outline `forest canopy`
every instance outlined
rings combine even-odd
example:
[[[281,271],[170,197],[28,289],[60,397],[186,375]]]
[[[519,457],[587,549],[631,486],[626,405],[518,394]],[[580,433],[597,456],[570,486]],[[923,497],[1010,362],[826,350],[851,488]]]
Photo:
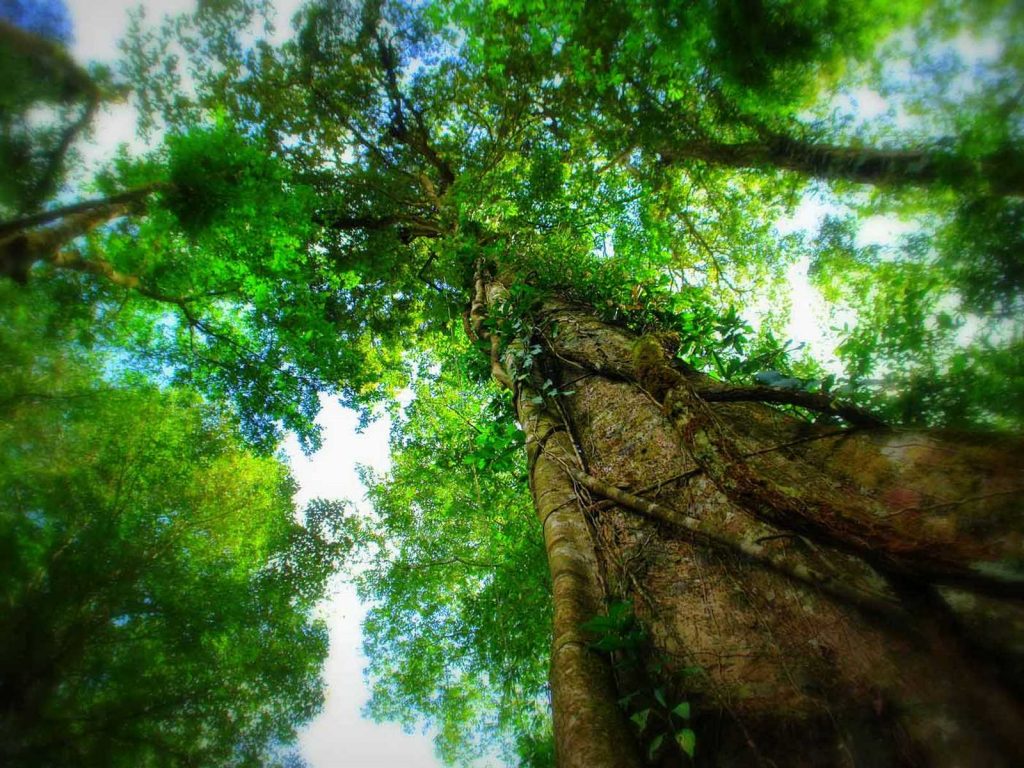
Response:
[[[269,0],[219,0],[164,20],[133,14],[116,69],[72,59],[66,15],[30,15],[16,2],[0,18],[0,294],[0,425],[4,625],[19,628],[2,650],[0,735],[15,764],[269,765],[320,706],[326,635],[313,613],[331,574],[347,562],[371,611],[364,628],[373,717],[436,727],[439,755],[460,765],[496,751],[511,765],[571,764],[561,697],[582,679],[613,681],[608,712],[648,764],[737,764],[729,728],[765,734],[766,761],[801,718],[825,732],[867,733],[847,695],[865,680],[852,670],[843,695],[814,689],[818,666],[788,699],[761,678],[719,680],[662,623],[683,609],[664,579],[683,545],[736,556],[841,607],[898,616],[922,636],[985,633],[975,645],[1019,678],[1024,665],[1008,649],[1022,618],[972,600],[1020,600],[1019,478],[1009,458],[1024,425],[1024,104],[1024,11],[1012,1],[788,2],[775,1],[309,0],[283,42],[273,42]],[[321,398],[328,395],[370,419],[393,415],[391,470],[363,473],[372,512],[360,518],[325,500],[299,514],[279,448],[287,433],[315,452]],[[100,108],[130,99],[148,148],[122,148],[92,168],[76,153]],[[931,724],[897,722],[907,691],[878,681],[878,721],[907,732],[907,765],[945,765],[924,743]],[[948,754],[1013,762],[1015,709],[995,696],[984,748],[965,738]],[[938,484],[885,435],[971,446],[948,461],[962,479]],[[746,584],[742,605],[773,604],[776,586],[728,568],[711,581]],[[579,666],[559,677],[558,638],[581,631]],[[586,580],[574,614],[560,613],[560,583]],[[971,719],[934,692],[935,709],[966,732]],[[864,475],[829,464],[849,446]],[[814,719],[834,707],[842,727]],[[570,558],[558,542],[586,540]],[[569,496],[549,509],[558,481]],[[840,436],[828,457],[816,447]]]

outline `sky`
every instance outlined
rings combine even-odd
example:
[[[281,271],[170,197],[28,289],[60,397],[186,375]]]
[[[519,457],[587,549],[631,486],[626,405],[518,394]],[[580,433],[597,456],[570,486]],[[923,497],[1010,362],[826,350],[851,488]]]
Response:
[[[365,612],[351,585],[337,582],[333,585],[331,597],[321,608],[330,630],[330,653],[323,671],[328,693],[323,712],[300,733],[299,744],[303,756],[313,768],[374,768],[396,766],[407,768],[440,768],[429,734],[406,734],[395,724],[376,724],[362,718],[360,713],[369,696],[362,672],[366,662],[362,654],[360,628]],[[318,422],[323,429],[323,447],[314,455],[304,457],[294,436],[285,441],[285,451],[300,489],[296,502],[301,505],[313,498],[349,499],[361,507],[365,493],[354,470],[358,462],[384,471],[388,465],[388,419],[381,419],[360,434],[356,432],[357,416],[325,396]],[[73,54],[78,62],[100,61],[111,62],[118,57],[117,42],[127,27],[127,10],[143,4],[152,22],[164,14],[188,10],[195,5],[192,0],[66,0],[73,21]],[[105,109],[95,123],[94,135],[84,152],[87,165],[111,157],[120,143],[142,148],[136,137],[134,116],[129,104]],[[279,38],[287,34],[299,0],[277,0],[276,34]]]

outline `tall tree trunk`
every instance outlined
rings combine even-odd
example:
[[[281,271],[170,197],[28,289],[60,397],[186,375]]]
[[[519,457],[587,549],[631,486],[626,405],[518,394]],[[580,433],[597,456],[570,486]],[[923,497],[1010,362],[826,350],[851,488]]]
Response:
[[[535,390],[521,386],[517,396],[517,412],[527,434],[528,465],[534,504],[542,527],[552,581],[554,613],[550,679],[558,764],[563,768],[596,766],[630,768],[642,765],[621,709],[608,659],[588,646],[588,638],[581,625],[604,612],[605,590],[601,582],[592,533],[588,520],[580,514],[574,484],[563,466],[576,464],[571,439],[558,415],[535,401],[541,399]]]
[[[560,765],[636,765],[638,751],[651,749],[653,764],[677,764],[682,752],[669,745],[684,723],[650,725],[621,736],[632,698],[646,688],[669,708],[684,700],[690,703],[697,765],[876,766],[1024,765],[1024,657],[1019,648],[1024,626],[1019,579],[1010,566],[1024,555],[1018,506],[1024,451],[1005,440],[859,427],[814,426],[762,404],[699,396],[726,386],[675,368],[649,342],[601,322],[585,307],[550,300],[536,314],[532,344],[542,348],[525,379],[517,375],[515,344],[503,359],[506,381],[518,379],[516,400],[527,440],[534,499],[547,542],[555,592],[555,635],[551,674],[555,729]],[[629,601],[646,632],[642,670],[627,675],[595,649],[579,625],[601,611],[601,601]],[[545,396],[544,379],[570,395]]]
[[[511,344],[503,362],[499,357],[500,334],[483,328],[487,309],[500,305],[508,296],[503,283],[487,280],[478,264],[473,303],[467,317],[467,331],[482,341],[489,341],[492,377],[502,386],[514,390],[518,420],[525,432],[530,488],[543,533],[553,592],[553,630],[550,677],[556,753],[561,768],[639,768],[642,764],[623,714],[617,705],[616,690],[609,661],[591,647],[581,625],[603,612],[606,591],[601,582],[589,521],[579,514],[575,485],[564,468],[576,464],[573,444],[560,412],[552,409],[529,383],[516,386],[506,372],[520,347]]]

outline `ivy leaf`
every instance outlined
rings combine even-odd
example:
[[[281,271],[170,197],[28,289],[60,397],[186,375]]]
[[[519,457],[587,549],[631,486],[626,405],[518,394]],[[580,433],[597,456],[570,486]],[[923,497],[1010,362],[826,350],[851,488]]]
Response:
[[[675,737],[677,743],[684,752],[692,759],[695,755],[696,735],[693,729],[685,728],[676,732]]]
[[[636,724],[641,732],[646,729],[648,720],[651,710],[647,708],[634,713],[630,718],[631,721]]]
[[[664,738],[664,734],[658,734],[650,743],[648,749],[648,758],[652,760],[662,745]]]
[[[654,692],[654,697],[662,707],[667,707],[667,703],[664,694],[663,689],[657,687]]]

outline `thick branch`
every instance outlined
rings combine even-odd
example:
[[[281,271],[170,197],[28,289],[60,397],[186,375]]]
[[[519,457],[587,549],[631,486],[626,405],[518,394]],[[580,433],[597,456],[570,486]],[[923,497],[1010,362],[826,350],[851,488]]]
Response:
[[[825,394],[768,387],[730,387],[723,388],[703,389],[698,387],[694,390],[704,400],[710,402],[759,402],[794,405],[823,413],[836,415],[854,425],[862,427],[882,427],[886,424],[880,419],[869,412],[856,406],[839,402]]]
[[[156,191],[164,189],[169,185],[161,183],[154,183],[145,186],[132,189],[106,197],[80,201],[75,203],[0,223],[0,240],[17,233],[24,233],[33,228],[59,220],[71,215],[90,212],[96,209],[140,202]]]
[[[697,518],[687,515],[625,491],[564,463],[563,468],[574,480],[588,490],[621,506],[667,524],[686,529],[703,541],[718,549],[741,557],[827,594],[845,603],[853,605],[872,614],[893,617],[899,616],[898,604],[880,594],[859,590],[837,581],[800,563],[792,562],[784,556],[770,551],[760,544],[736,539],[707,530]]]
[[[888,510],[869,497],[834,487],[807,464],[797,466],[773,453],[759,454],[759,459],[769,466],[756,468],[744,458],[739,446],[689,381],[669,366],[662,350],[654,339],[646,338],[637,342],[634,360],[639,380],[664,406],[695,462],[732,502],[755,517],[774,526],[802,534],[860,558],[884,574],[933,583],[951,585],[979,593],[1024,600],[1024,581],[998,575],[979,561],[981,553],[959,541],[932,540],[920,532],[911,533],[894,526],[886,519]]]
[[[53,261],[60,249],[69,242],[88,233],[103,223],[123,215],[129,210],[126,203],[108,203],[66,216],[55,226],[25,233],[19,231],[0,240],[0,276],[7,276],[19,282],[26,282],[31,265],[42,260]]]
[[[435,190],[429,179],[423,179],[425,189],[436,202],[455,181],[455,174],[451,166],[433,147],[429,135],[429,131],[420,112],[411,107],[414,125],[410,127],[406,119],[404,107],[405,99],[401,92],[398,82],[398,56],[393,47],[378,33],[377,43],[378,59],[384,71],[385,87],[391,106],[391,134],[399,141],[416,152],[439,173],[439,184]]]
[[[434,238],[441,236],[441,228],[434,222],[425,218],[402,214],[394,214],[382,216],[365,215],[359,216],[338,214],[328,211],[316,213],[315,217],[316,223],[335,231],[382,231],[394,228],[405,242],[421,237]]]
[[[25,208],[30,211],[37,208],[56,191],[67,154],[75,140],[90,124],[99,107],[99,95],[91,92],[79,117],[67,125],[61,133],[60,140],[55,148],[49,152],[45,169],[37,180],[28,194]]]
[[[100,276],[115,285],[135,292],[149,299],[179,306],[190,320],[194,320],[193,314],[188,305],[192,298],[165,294],[145,286],[139,277],[118,271],[113,265],[102,259],[84,259],[77,252],[69,251],[56,254],[47,262],[58,268],[67,269]]]
[[[665,163],[676,163],[686,160],[699,160],[714,165],[755,169],[777,168],[827,180],[839,180],[883,186],[944,184],[950,186],[962,186],[973,181],[989,181],[1000,194],[1024,195],[1024,175],[1019,171],[1024,165],[1024,160],[1009,152],[1010,157],[994,156],[975,162],[950,154],[922,149],[890,150],[820,144],[781,135],[775,135],[764,141],[729,143],[698,139],[663,145],[656,150]]]

